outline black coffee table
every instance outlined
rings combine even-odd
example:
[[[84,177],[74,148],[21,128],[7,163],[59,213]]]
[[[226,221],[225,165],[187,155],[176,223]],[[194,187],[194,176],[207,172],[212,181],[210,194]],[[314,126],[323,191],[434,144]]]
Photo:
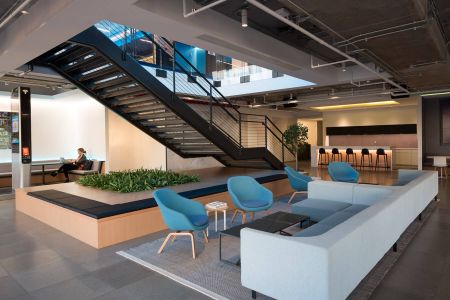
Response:
[[[219,259],[222,261],[238,265],[240,265],[240,259],[235,263],[222,259],[222,235],[232,236],[235,237],[240,238],[240,233],[241,229],[245,228],[249,228],[271,233],[276,233],[278,232],[283,235],[292,235],[283,230],[287,228],[297,224],[303,224],[303,222],[310,220],[309,216],[295,214],[284,212],[276,212],[276,213],[269,215],[251,222],[235,226],[219,233]]]

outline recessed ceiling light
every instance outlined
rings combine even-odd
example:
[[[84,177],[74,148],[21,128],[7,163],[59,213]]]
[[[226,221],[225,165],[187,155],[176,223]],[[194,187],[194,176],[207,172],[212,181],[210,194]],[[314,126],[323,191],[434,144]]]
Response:
[[[387,100],[389,101],[368,102],[364,103],[344,104],[338,105],[325,106],[315,107],[311,107],[312,109],[323,110],[345,109],[350,108],[373,107],[388,105],[392,105],[399,104],[399,102],[391,100]]]
[[[23,15],[27,15],[30,13],[26,10],[22,10],[21,12]]]
[[[330,97],[330,99],[337,99],[341,97],[338,96],[334,96]]]

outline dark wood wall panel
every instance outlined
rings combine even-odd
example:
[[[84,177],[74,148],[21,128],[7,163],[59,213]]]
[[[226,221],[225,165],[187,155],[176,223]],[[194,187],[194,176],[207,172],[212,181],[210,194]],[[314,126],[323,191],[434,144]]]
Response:
[[[417,124],[400,124],[398,125],[385,125],[363,126],[357,126],[335,127],[326,127],[326,135],[330,136],[335,135],[368,135],[391,134],[417,134]]]

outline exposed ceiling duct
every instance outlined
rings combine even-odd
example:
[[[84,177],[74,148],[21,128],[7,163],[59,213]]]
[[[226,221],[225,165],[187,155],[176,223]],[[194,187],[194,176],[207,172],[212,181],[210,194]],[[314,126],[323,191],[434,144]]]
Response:
[[[449,45],[450,37],[450,0],[381,0],[363,4],[359,1],[343,0],[270,0],[262,1],[250,0],[248,15],[249,26],[308,53],[328,63],[338,62],[344,58],[325,45],[318,43],[316,38],[295,30],[293,26],[287,26],[287,20],[306,30],[318,38],[335,47],[363,63],[373,62],[378,68],[387,72],[393,76],[396,82],[405,84],[414,91],[418,91],[449,88],[450,79]],[[242,5],[242,1],[231,0],[212,8],[238,21],[236,12]],[[283,12],[277,20],[270,18],[254,6],[269,8],[273,12]],[[212,1],[200,0],[196,3],[207,6]],[[354,63],[346,62],[346,69]],[[335,67],[342,68],[342,65],[335,63]]]

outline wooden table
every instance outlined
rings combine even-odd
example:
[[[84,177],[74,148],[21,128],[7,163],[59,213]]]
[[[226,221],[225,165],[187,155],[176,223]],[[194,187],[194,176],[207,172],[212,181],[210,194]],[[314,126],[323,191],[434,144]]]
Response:
[[[217,226],[218,220],[218,211],[223,212],[224,216],[224,230],[226,230],[226,214],[228,207],[227,203],[225,202],[220,202],[216,201],[216,202],[206,204],[205,207],[208,217],[210,212],[214,212],[215,214],[215,232],[219,231],[218,230],[218,224]],[[214,207],[208,206],[215,203],[220,203],[221,205],[217,207]],[[209,230],[207,227],[207,234],[209,237]]]

